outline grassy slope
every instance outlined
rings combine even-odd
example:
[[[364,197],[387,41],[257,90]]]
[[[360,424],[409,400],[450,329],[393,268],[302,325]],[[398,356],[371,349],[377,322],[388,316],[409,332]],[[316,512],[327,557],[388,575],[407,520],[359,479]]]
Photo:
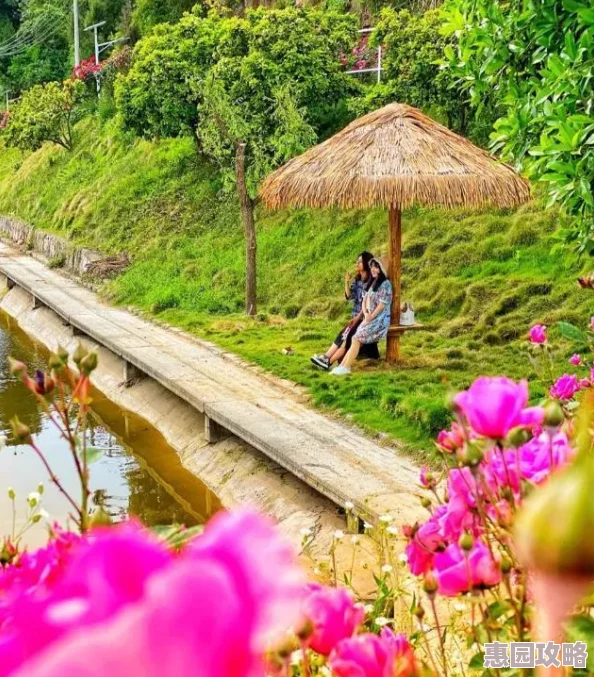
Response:
[[[362,248],[385,253],[386,219],[382,210],[261,213],[258,225],[261,313],[255,321],[242,317],[243,243],[235,202],[221,194],[214,170],[197,160],[190,140],[163,141],[157,144],[119,137],[109,125],[103,129],[91,118],[78,125],[79,142],[73,155],[49,146],[28,157],[7,149],[0,150],[0,213],[12,213],[37,226],[109,252],[127,250],[135,257],[132,267],[104,290],[115,302],[134,305],[229,348],[278,374],[308,387],[318,405],[338,408],[371,430],[387,433],[415,446],[430,449],[429,438],[449,420],[443,401],[447,387],[463,388],[478,374],[505,373],[515,377],[530,375],[523,342],[528,326],[536,320],[551,325],[560,318],[582,324],[592,312],[591,296],[577,288],[570,258],[550,254],[550,239],[558,218],[554,211],[544,212],[532,204],[514,213],[473,213],[414,210],[404,216],[404,300],[410,298],[430,331],[406,336],[403,343],[405,360],[400,369],[369,368],[345,380],[318,373],[307,361],[310,353],[323,349],[339,328],[346,309],[341,297],[343,272]],[[294,347],[295,356],[282,355],[282,347]]]

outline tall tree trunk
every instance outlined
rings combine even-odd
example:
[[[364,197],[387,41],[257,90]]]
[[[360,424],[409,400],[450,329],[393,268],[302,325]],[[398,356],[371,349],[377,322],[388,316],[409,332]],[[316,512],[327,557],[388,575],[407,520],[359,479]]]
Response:
[[[245,311],[247,315],[255,315],[257,311],[256,264],[257,245],[254,212],[254,202],[248,194],[245,172],[245,143],[238,143],[236,149],[236,161],[235,165],[236,175],[236,183],[240,204],[241,215],[244,228],[246,251],[246,286]]]

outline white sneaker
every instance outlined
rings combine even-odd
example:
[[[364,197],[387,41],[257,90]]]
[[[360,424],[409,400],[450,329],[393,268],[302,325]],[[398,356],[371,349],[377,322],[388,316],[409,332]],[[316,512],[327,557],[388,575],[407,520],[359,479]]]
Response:
[[[331,372],[332,375],[338,376],[347,375],[351,373],[351,370],[348,368],[340,366],[336,366]]]

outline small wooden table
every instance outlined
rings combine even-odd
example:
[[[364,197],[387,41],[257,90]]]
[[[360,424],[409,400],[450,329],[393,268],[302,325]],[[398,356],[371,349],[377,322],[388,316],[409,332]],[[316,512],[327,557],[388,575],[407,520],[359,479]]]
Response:
[[[424,324],[416,323],[412,325],[391,325],[388,331],[388,338],[393,339],[393,357],[396,361],[400,359],[400,336],[407,331],[421,330],[425,328]]]

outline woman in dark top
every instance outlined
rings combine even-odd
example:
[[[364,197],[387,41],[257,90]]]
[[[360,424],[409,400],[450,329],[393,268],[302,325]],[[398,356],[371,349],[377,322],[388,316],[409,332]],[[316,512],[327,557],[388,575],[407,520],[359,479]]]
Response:
[[[371,279],[369,263],[374,257],[371,253],[364,251],[358,257],[356,261],[357,273],[354,279],[349,271],[345,275],[345,299],[352,303],[351,319],[338,335],[330,348],[322,355],[315,355],[310,358],[313,364],[325,370],[329,369],[331,365],[340,360],[348,351],[351,345],[352,337],[363,319],[362,305],[367,286]]]

